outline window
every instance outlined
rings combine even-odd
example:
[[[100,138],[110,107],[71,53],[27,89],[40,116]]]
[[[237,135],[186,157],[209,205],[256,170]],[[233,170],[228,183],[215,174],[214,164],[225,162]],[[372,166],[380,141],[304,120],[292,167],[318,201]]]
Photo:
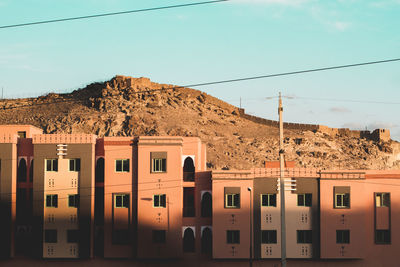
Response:
[[[166,172],[166,158],[153,158],[152,161],[152,172]]]
[[[57,243],[57,230],[52,230],[54,229],[50,230],[48,229],[44,231],[44,242],[47,243]]]
[[[166,231],[164,230],[153,230],[152,235],[153,243],[159,243],[159,244],[167,242],[166,241]]]
[[[50,195],[46,195],[46,207],[52,207],[57,208],[58,206],[58,196],[57,194],[54,194]]]
[[[114,197],[114,206],[117,208],[128,208],[129,206],[129,195],[127,194],[115,194]]]
[[[277,242],[277,231],[275,230],[262,230],[261,233],[261,243],[264,244],[276,244]]]
[[[389,244],[391,243],[391,239],[390,230],[375,230],[375,243],[378,244]]]
[[[19,131],[17,132],[18,138],[26,138],[26,131]]]
[[[348,194],[343,193],[341,194],[336,194],[335,197],[335,208],[349,208],[350,206],[350,195]]]
[[[78,243],[79,241],[79,231],[77,230],[67,230],[67,242],[70,243]]]
[[[302,243],[307,244],[311,244],[312,242],[312,230],[297,230],[297,243],[302,244]]]
[[[57,172],[58,170],[58,159],[46,159],[46,171],[52,171]]]
[[[79,196],[78,194],[74,194],[72,195],[68,195],[68,205],[69,207],[73,207],[77,208],[79,205]]]
[[[262,194],[261,197],[261,206],[264,207],[276,207],[276,194]]]
[[[390,193],[375,193],[375,201],[376,207],[389,207],[390,205]]]
[[[336,230],[336,243],[341,244],[349,244],[350,242],[350,230]]]
[[[335,186],[334,189],[334,208],[350,208],[350,187],[346,186]]]
[[[117,160],[116,161],[116,166],[115,164],[116,170],[115,168],[116,172],[129,172],[129,166],[130,168],[129,159],[119,159]]]
[[[312,194],[306,193],[308,194],[298,194],[297,199],[297,206],[301,206],[310,207],[312,206]]]
[[[69,171],[80,171],[80,159],[70,159],[69,162]]]
[[[226,194],[225,197],[225,208],[240,208],[240,194]]]
[[[160,194],[162,195],[153,195],[153,207],[161,207],[165,208],[166,206],[166,195],[164,194]]]
[[[125,245],[130,243],[130,235],[129,230],[125,229],[114,229],[112,235],[112,243],[114,244]]]
[[[240,231],[238,230],[227,230],[227,243],[230,244],[240,244]]]

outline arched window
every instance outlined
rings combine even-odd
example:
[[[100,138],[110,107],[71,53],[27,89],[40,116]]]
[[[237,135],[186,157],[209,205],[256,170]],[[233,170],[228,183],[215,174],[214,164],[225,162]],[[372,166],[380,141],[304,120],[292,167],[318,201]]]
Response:
[[[187,157],[184,162],[183,171],[183,180],[186,181],[194,181],[195,175],[195,168],[193,160],[191,157]]]
[[[99,158],[96,163],[95,176],[95,182],[104,182],[104,158]]]
[[[205,192],[202,197],[201,204],[201,216],[204,217],[211,217],[212,215],[212,197],[210,193],[209,192]]]
[[[195,239],[193,230],[189,227],[187,228],[186,228],[184,232],[183,243],[183,252],[195,252]]]
[[[210,255],[212,254],[212,232],[210,228],[209,227],[205,227],[202,232],[201,243],[202,247],[201,249],[202,253]]]
[[[18,168],[17,171],[17,176],[18,182],[25,182],[27,177],[27,168],[26,161],[23,157],[19,162]]]
[[[33,181],[33,177],[34,171],[33,173],[34,167],[34,160],[32,160],[30,166],[29,173],[29,177],[31,182]]]

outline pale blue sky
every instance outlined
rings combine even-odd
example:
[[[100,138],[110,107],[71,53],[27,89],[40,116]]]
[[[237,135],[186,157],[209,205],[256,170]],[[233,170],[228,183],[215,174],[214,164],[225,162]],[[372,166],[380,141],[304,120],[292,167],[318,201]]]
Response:
[[[400,0],[332,0],[328,1],[306,0],[235,0],[229,2],[92,19],[16,28],[0,29],[0,87],[4,87],[5,97],[10,98],[42,95],[49,92],[69,92],[94,81],[105,81],[118,74],[140,77],[145,76],[156,82],[182,85],[219,80],[386,59],[400,57]],[[277,119],[276,101],[264,99],[281,91],[285,95],[308,97],[391,102],[400,102],[400,62],[385,64],[228,84],[215,85],[196,88],[238,106],[240,96],[246,112],[271,119]],[[317,123],[335,127],[366,128],[389,127],[393,138],[400,140],[400,104],[376,104],[285,99],[285,120],[293,122]],[[0,26],[42,20],[196,2],[200,0],[148,0],[144,1],[104,0],[35,0],[27,1],[0,0]]]

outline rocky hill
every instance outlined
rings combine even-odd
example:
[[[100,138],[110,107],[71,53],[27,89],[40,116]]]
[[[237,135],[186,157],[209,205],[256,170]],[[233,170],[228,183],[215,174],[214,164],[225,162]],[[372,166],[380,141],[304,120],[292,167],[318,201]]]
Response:
[[[170,89],[171,85],[153,83],[149,79],[117,76],[109,81],[92,84],[68,94],[50,94],[36,98],[0,100],[0,124],[31,124],[43,129],[45,133],[93,133],[99,136],[167,135],[198,136],[208,145],[208,167],[212,169],[239,169],[264,166],[264,161],[278,160],[278,129],[274,126],[264,125],[242,117],[238,108],[200,91],[187,88]],[[285,141],[286,159],[297,161],[297,166],[310,167],[352,169],[400,169],[400,144],[395,141],[376,141],[339,134],[331,135],[324,132],[294,129],[285,129]]]

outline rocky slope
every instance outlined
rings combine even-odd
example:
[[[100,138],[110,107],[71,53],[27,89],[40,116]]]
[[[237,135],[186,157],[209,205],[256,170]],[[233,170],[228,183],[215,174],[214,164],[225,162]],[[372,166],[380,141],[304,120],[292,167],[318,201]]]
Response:
[[[197,90],[186,88],[169,89],[171,85],[153,83],[148,78],[136,78],[117,76],[109,81],[91,84],[84,88],[68,94],[51,94],[37,98],[0,100],[0,124],[31,124],[43,129],[45,133],[94,133],[101,136],[164,135],[199,136],[208,146],[208,167],[214,169],[239,169],[255,167],[262,167],[265,161],[278,160],[278,130],[274,127],[258,124],[238,116],[238,108]],[[400,144],[394,141],[386,142],[378,142],[345,136],[330,136],[320,132],[285,130],[285,147],[287,160],[297,161],[297,166],[310,167],[352,169],[400,169]],[[162,88],[169,90],[158,90]]]

